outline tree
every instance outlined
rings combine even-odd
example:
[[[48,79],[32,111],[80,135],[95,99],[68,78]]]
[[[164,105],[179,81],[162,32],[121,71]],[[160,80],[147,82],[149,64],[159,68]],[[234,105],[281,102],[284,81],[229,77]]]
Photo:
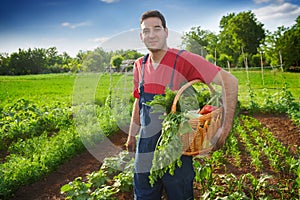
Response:
[[[220,33],[220,41],[221,53],[224,53],[228,55],[232,55],[235,63],[237,63],[239,57],[242,51],[251,55],[256,54],[259,46],[265,37],[265,31],[262,23],[258,22],[254,14],[250,11],[246,12],[242,12],[237,14],[230,14],[222,18],[220,22],[220,26],[222,29]]]
[[[97,48],[92,51],[88,51],[83,55],[79,55],[77,56],[81,56],[83,60],[82,59],[82,64],[81,68],[85,71],[91,71],[100,72],[104,72],[109,65],[111,57],[112,57],[112,52],[107,52],[105,51],[101,48]]]
[[[284,33],[284,32],[288,29],[283,26],[279,27],[277,27],[277,31],[276,29],[272,34],[270,31],[266,31],[266,36],[262,44],[258,49],[260,51],[261,51],[265,58],[266,65],[267,64],[268,64],[272,66],[278,66],[280,65],[279,52],[278,48],[276,46],[277,40],[281,37],[282,37]]]
[[[291,28],[284,32],[283,36],[282,36],[278,39],[276,43],[276,47],[280,52],[282,56],[284,64],[284,68],[285,70],[289,68],[291,66],[300,66],[300,15],[299,15],[296,20],[296,24],[291,27]]]
[[[207,48],[209,44],[213,44],[213,40],[210,40],[216,38],[213,33],[207,30],[203,30],[200,26],[196,27],[192,27],[190,31],[184,34],[182,44],[182,46],[185,46],[185,49],[192,52],[202,56],[204,57],[208,54],[207,50],[208,50]],[[213,47],[209,49],[210,50],[214,48]]]
[[[28,48],[30,49],[26,50],[19,49],[19,51],[11,54],[10,58],[9,67],[11,71],[11,73],[15,75],[36,74],[42,73],[45,71],[46,67],[46,57],[45,50],[36,48],[34,49]]]
[[[116,71],[120,71],[120,67],[122,63],[122,61],[125,59],[120,55],[116,55],[112,57],[111,60],[110,64],[116,68]]]
[[[231,56],[224,54],[220,54],[220,55],[217,61],[219,67],[220,66],[221,66],[225,68],[227,67],[230,68],[230,66],[233,60]]]
[[[121,55],[124,59],[125,60],[136,60],[138,58],[143,56],[144,55],[140,53],[135,50],[118,50],[116,51],[112,54],[117,55]]]

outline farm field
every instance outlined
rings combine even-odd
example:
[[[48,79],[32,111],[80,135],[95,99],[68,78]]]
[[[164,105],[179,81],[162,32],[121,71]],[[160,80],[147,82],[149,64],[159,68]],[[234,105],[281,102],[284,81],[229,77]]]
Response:
[[[27,99],[36,102],[36,103],[47,104],[58,101],[71,104],[74,84],[75,81],[78,76],[75,74],[52,74],[48,75],[37,75],[15,76],[0,76],[0,105],[4,105],[15,101],[21,98]],[[264,86],[262,83],[262,75],[260,71],[250,71],[249,75],[251,86],[254,91],[257,95],[257,98],[261,97],[264,89],[268,89],[268,93],[275,93],[281,90],[285,83],[291,92],[296,101],[300,102],[300,75],[297,73],[290,73],[286,72],[284,73],[276,71],[264,71]],[[245,103],[249,100],[249,96],[247,86],[247,76],[245,71],[232,71],[232,74],[238,78],[239,82],[239,100]],[[97,79],[98,83],[96,100],[100,101],[104,101],[108,93],[110,78],[108,74],[104,75],[98,74]],[[122,84],[118,82],[123,75],[118,74],[114,74],[112,80],[114,84],[118,83],[118,87]],[[131,82],[132,78],[131,74],[127,74],[127,80],[129,83],[129,90],[132,87]],[[88,74],[86,78],[91,78]]]
[[[0,186],[6,190],[0,189],[0,199],[11,199],[10,194],[16,199],[63,199],[68,196],[72,199],[94,195],[96,199],[104,196],[108,199],[132,199],[132,175],[130,170],[120,172],[111,170],[111,165],[115,160],[131,169],[130,163],[126,153],[122,151],[127,135],[119,127],[119,119],[115,120],[116,115],[109,110],[108,102],[124,95],[127,106],[122,111],[116,110],[120,116],[130,115],[130,111],[132,79],[131,75],[114,74],[111,78],[109,74],[86,74],[82,75],[68,74],[51,74],[45,75],[16,76],[12,77],[4,76],[0,78],[1,137],[2,141],[0,149],[0,178],[5,181],[0,182]],[[234,128],[224,147],[208,157],[195,158],[194,164],[196,173],[195,182],[195,198],[200,199],[213,199],[225,197],[236,199],[256,199],[260,198],[275,199],[298,199],[300,190],[300,171],[299,150],[300,140],[299,117],[300,81],[299,74],[265,71],[263,81],[261,71],[249,71],[249,79],[244,71],[232,71],[239,80],[239,100],[241,104],[240,114],[236,118]],[[101,126],[102,133],[106,136],[118,147],[120,151],[108,153],[109,149],[99,152],[108,159],[101,162],[90,152],[86,151],[86,141],[82,141],[82,136],[94,138],[96,132],[90,135],[81,135],[75,118],[84,120],[82,128],[89,125],[90,109],[96,109],[96,119]],[[95,107],[83,109],[85,115],[78,117],[74,107],[84,102],[96,103]],[[17,168],[21,161],[26,168]],[[106,98],[110,93],[111,86],[112,100]],[[30,171],[31,177],[27,176]],[[106,188],[101,190],[96,188]]]

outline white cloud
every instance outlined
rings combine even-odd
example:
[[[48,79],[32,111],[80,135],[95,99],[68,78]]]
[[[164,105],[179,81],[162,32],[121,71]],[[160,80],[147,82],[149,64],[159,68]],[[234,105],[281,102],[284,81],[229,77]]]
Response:
[[[282,26],[288,27],[292,26],[295,22],[296,18],[300,15],[300,6],[293,4],[285,2],[282,0],[255,0],[255,2],[269,2],[271,3],[263,7],[257,9],[253,9],[253,14],[254,12],[256,16],[259,21],[268,26],[267,29],[272,31],[277,29],[277,27]]]
[[[97,43],[102,43],[108,40],[110,38],[108,37],[102,37],[98,38],[90,39],[89,41]]]
[[[61,26],[66,27],[73,29],[75,29],[79,27],[88,26],[92,25],[90,24],[92,23],[85,21],[87,22],[83,22],[72,24],[68,22],[63,22],[61,25]]]
[[[285,2],[285,0],[254,0],[254,3],[259,4],[266,3],[281,4]]]
[[[272,4],[258,9],[254,9],[253,11],[261,20],[272,19],[282,17],[286,17],[295,16],[300,14],[300,8],[299,6],[288,3],[283,3],[285,4],[278,5]]]
[[[101,2],[110,3],[115,3],[120,1],[118,0],[101,0]]]

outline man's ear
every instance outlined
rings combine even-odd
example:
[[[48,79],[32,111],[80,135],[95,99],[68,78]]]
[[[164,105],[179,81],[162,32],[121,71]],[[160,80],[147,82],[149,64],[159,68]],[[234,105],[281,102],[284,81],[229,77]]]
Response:
[[[140,33],[140,38],[143,43],[143,37],[141,31]]]

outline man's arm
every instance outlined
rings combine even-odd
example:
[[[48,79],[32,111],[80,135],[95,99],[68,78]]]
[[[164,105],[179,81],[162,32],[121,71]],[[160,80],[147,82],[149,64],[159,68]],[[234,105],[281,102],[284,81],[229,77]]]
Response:
[[[135,150],[136,144],[136,140],[135,136],[138,134],[140,127],[140,121],[139,110],[138,99],[135,99],[133,106],[133,108],[131,120],[128,137],[127,139],[126,146],[127,150],[132,152],[133,151]]]
[[[223,121],[222,126],[220,130],[219,129],[221,136],[216,142],[215,149],[216,150],[220,148],[224,145],[226,139],[232,127],[238,98],[238,80],[232,75],[226,71],[221,69],[217,74],[213,80],[212,82],[222,86],[222,99],[224,111]]]

